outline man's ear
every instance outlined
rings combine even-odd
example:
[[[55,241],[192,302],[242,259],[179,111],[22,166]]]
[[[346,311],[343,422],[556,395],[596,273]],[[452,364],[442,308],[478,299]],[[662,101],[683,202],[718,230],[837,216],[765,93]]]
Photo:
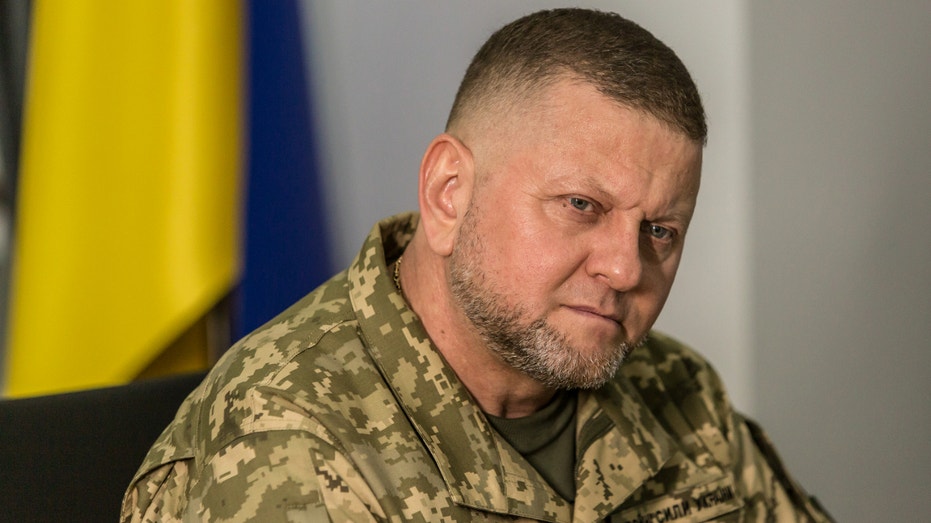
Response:
[[[420,167],[418,196],[422,226],[431,249],[440,256],[448,256],[452,251],[461,221],[470,202],[474,179],[474,163],[471,152],[460,140],[445,133],[435,137],[426,150]]]

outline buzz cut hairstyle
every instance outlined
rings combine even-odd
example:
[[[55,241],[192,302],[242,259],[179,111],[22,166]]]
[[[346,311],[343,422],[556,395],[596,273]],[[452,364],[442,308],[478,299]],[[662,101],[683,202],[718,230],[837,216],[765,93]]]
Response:
[[[470,115],[490,110],[494,113],[537,94],[543,89],[563,79],[578,80],[592,85],[601,93],[623,106],[649,114],[698,143],[705,144],[707,139],[707,124],[699,93],[687,69],[675,53],[647,30],[615,13],[579,8],[567,8],[540,11],[513,21],[492,34],[473,58],[460,85],[445,128],[450,131]]]

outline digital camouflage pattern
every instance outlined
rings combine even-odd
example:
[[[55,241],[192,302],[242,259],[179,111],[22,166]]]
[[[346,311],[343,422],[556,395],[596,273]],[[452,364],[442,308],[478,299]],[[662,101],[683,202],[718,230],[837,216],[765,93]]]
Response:
[[[182,405],[175,420],[155,443],[125,495],[121,516],[123,521],[335,521],[450,522],[535,520],[556,522],[779,521],[825,521],[829,519],[785,475],[762,434],[733,411],[714,371],[693,352],[655,332],[646,345],[634,351],[613,381],[597,391],[580,393],[577,434],[577,492],[574,506],[557,495],[533,468],[492,429],[470,395],[433,346],[424,329],[396,289],[388,267],[413,235],[416,213],[382,221],[372,231],[355,263],[260,329],[237,343]]]

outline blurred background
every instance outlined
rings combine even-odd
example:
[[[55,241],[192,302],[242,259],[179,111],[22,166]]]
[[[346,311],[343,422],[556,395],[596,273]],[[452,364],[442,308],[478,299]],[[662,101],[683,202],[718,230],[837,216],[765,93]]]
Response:
[[[459,81],[472,54],[494,29],[525,13],[566,3],[477,0],[456,3],[415,0],[393,2],[285,0],[273,2],[151,2],[147,8],[106,1],[71,3],[0,1],[0,149],[2,156],[0,267],[3,390],[7,396],[25,396],[109,385],[207,366],[230,344],[349,263],[375,220],[414,207],[419,158],[432,137],[441,131]],[[710,126],[702,189],[680,274],[658,327],[698,349],[717,366],[738,408],[762,422],[797,479],[841,521],[921,520],[931,507],[931,386],[924,373],[931,369],[931,8],[927,0],[867,1],[642,1],[574,2],[618,12],[640,23],[677,51],[691,71],[703,95]]]

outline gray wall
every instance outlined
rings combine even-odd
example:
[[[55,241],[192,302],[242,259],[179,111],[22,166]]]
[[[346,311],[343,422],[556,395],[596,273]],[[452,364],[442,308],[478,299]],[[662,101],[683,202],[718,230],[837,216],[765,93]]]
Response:
[[[711,127],[699,205],[676,286],[658,326],[698,348],[718,367],[737,406],[762,420],[797,478],[821,499],[840,521],[911,520],[931,509],[931,427],[928,380],[923,374],[931,362],[928,325],[931,314],[931,118],[928,101],[931,10],[926,1],[872,2],[865,0],[773,3],[732,0],[641,2],[579,2],[620,12],[641,23],[679,52],[701,87]],[[316,106],[323,126],[322,150],[338,266],[346,265],[375,219],[415,206],[416,175],[422,150],[442,127],[457,84],[472,53],[492,30],[520,14],[558,2],[438,2],[427,0],[389,2],[308,0],[305,4]]]
[[[931,369],[931,24],[931,5],[926,1],[871,2],[846,0],[798,2],[754,2],[750,11],[752,100],[752,246],[754,344],[757,412],[780,447],[789,466],[829,504],[841,521],[925,521],[931,508],[931,390],[926,373]]]

